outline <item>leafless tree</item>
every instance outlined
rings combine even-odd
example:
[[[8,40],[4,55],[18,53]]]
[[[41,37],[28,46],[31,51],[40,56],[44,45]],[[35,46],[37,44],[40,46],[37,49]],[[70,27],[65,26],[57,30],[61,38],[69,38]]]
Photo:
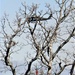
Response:
[[[72,75],[73,71],[72,69],[74,69],[73,63],[74,59],[73,60],[73,55],[72,55],[74,50],[70,47],[74,46],[74,44],[70,42],[73,40],[74,40],[75,32],[75,17],[73,13],[75,12],[75,5],[74,0],[55,0],[56,4],[55,6],[58,8],[52,9],[49,4],[46,4],[47,11],[43,13],[42,11],[37,11],[38,7],[37,3],[35,6],[33,3],[33,5],[29,7],[24,4],[22,4],[24,8],[25,9],[20,9],[20,15],[22,16],[16,15],[16,19],[14,23],[14,25],[11,25],[6,15],[5,16],[2,21],[1,23],[2,25],[2,31],[0,33],[1,37],[3,41],[3,43],[0,47],[0,51],[3,58],[2,57],[2,61],[4,61],[5,65],[10,67],[10,69],[13,75],[16,75],[16,66],[15,68],[10,59],[11,55],[14,51],[14,49],[13,48],[18,45],[18,42],[15,41],[14,38],[19,37],[23,34],[26,34],[27,38],[26,39],[28,40],[28,44],[30,44],[35,51],[35,56],[28,62],[26,71],[22,74],[24,75],[28,75],[31,69],[32,63],[35,61],[39,60],[46,66],[47,70],[47,75],[60,75],[65,69],[71,65],[72,65],[72,67],[70,73]],[[12,33],[8,33],[6,29],[6,24],[7,24]],[[67,46],[68,43],[69,49]],[[72,51],[68,51],[71,50],[72,49]],[[44,17],[47,16],[49,17]],[[59,68],[54,68],[57,67]]]

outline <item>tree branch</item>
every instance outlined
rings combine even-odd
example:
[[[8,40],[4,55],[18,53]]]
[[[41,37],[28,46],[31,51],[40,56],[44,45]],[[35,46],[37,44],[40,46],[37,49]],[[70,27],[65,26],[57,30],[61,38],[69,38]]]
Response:
[[[63,46],[67,44],[71,38],[71,36],[72,38],[75,30],[75,27],[72,32],[68,38],[59,46],[54,54],[53,53],[53,58],[51,59],[54,59],[56,55],[60,50]]]
[[[71,68],[70,73],[70,75],[74,75],[73,74],[75,63],[75,59],[74,61]]]

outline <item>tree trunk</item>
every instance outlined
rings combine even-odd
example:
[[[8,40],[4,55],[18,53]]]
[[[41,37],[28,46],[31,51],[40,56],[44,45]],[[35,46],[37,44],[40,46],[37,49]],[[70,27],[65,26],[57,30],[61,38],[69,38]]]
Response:
[[[48,75],[52,75],[52,61],[51,61],[48,66]]]
[[[49,47],[50,47],[49,51],[50,53],[50,57],[48,67],[48,75],[52,75],[52,46],[53,42],[51,42]]]

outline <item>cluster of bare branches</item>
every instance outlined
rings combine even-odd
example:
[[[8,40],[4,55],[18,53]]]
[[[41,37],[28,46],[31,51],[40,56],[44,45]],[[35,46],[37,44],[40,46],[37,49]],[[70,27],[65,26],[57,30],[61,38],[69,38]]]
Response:
[[[75,12],[74,0],[55,0],[56,4],[57,4],[58,9],[55,9],[55,10],[50,7],[50,5],[46,5],[46,7],[48,11],[44,12],[44,14],[41,13],[43,12],[36,10],[38,9],[38,5],[37,4],[35,5],[33,4],[32,6],[28,7],[27,5],[23,4],[24,9],[20,9],[20,17],[17,13],[13,26],[11,23],[10,25],[9,18],[8,20],[6,13],[5,16],[1,22],[2,26],[1,24],[2,31],[0,31],[1,39],[3,40],[3,44],[0,47],[0,52],[2,56],[2,59],[1,59],[5,64],[8,67],[9,66],[12,73],[12,75],[16,75],[16,68],[10,59],[11,55],[14,51],[15,46],[19,45],[17,44],[19,43],[15,41],[14,38],[19,37],[23,34],[26,34],[27,37],[30,42],[27,43],[30,44],[35,51],[35,56],[30,61],[27,65],[27,69],[26,70],[23,74],[24,75],[29,75],[31,68],[33,62],[39,60],[40,60],[42,64],[46,66],[47,70],[47,75],[60,75],[68,66],[72,65],[72,68],[70,70],[70,75],[73,75],[74,67],[75,63],[75,59],[70,58],[70,54],[67,49],[71,49],[64,46],[67,44],[71,45],[70,42],[71,38],[75,36],[75,21],[74,17],[70,16]],[[57,66],[59,67],[59,71],[56,67],[56,71],[53,70],[53,66],[54,67]],[[10,33],[5,29],[9,28],[10,32]],[[45,17],[46,14],[49,17]],[[68,62],[68,61],[72,61],[73,62]],[[61,55],[62,54],[64,55]],[[64,56],[66,57],[63,57]]]

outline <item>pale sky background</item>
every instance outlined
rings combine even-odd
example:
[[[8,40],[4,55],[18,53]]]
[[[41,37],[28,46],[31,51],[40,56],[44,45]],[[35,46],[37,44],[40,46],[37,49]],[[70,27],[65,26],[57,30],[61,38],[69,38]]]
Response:
[[[29,6],[33,4],[31,3],[39,4],[39,8],[45,11],[45,7],[46,3],[50,3],[52,6],[56,5],[52,2],[55,0],[52,1],[48,0],[0,0],[0,21],[1,19],[4,15],[4,13],[8,14],[9,15],[9,19],[11,23],[12,23],[15,17],[16,13],[17,11],[18,13],[20,6],[22,8],[23,7],[21,3],[26,2],[26,5],[30,5]],[[29,47],[27,48],[26,46],[27,50]],[[19,58],[19,57],[18,56],[18,58]]]
[[[41,5],[39,7],[44,10],[45,4],[46,3],[50,3],[53,7],[55,4],[53,1],[55,0],[0,0],[0,21],[1,19],[4,14],[5,13],[9,14],[10,21],[11,19],[12,21],[15,17],[16,12],[18,12],[19,8],[22,7],[21,3],[25,1],[27,5],[31,5],[33,3],[37,4],[36,3]],[[13,75],[9,72],[3,74],[1,73],[0,75]],[[21,55],[17,57],[18,58],[20,58]],[[29,48],[27,47],[26,47],[27,49]],[[64,75],[63,73],[62,75]],[[66,75],[68,75],[67,73]]]
[[[5,13],[3,12],[8,13],[11,17],[15,17],[12,15],[16,14],[14,13],[18,11],[18,10],[22,5],[21,4],[22,2],[26,2],[27,5],[31,5],[33,3],[37,4],[35,3],[40,4],[41,8],[42,8],[42,10],[45,5],[45,3],[49,3],[53,5],[54,4],[52,4],[54,0],[50,1],[51,0],[0,0],[0,14],[1,12],[0,17]]]
[[[1,19],[4,15],[4,13],[8,14],[9,16],[10,21],[12,22],[12,21],[15,17],[17,11],[18,13],[19,8],[22,7],[21,3],[24,2],[26,2],[27,5],[31,5],[33,3],[37,4],[35,3],[39,4],[40,8],[44,10],[45,11],[44,9],[45,5],[45,3],[49,3],[49,1],[52,5],[53,2],[49,0],[0,0],[0,21]],[[19,52],[23,54],[17,55],[15,56],[14,54],[15,58],[16,59],[20,62],[22,62],[22,60],[23,58],[19,56],[24,55],[25,55],[25,52],[21,51],[23,52]],[[5,73],[0,73],[0,75],[12,75],[11,72],[7,72]],[[29,49],[29,45],[28,47],[25,47],[25,49]],[[1,62],[0,65],[1,67]]]

